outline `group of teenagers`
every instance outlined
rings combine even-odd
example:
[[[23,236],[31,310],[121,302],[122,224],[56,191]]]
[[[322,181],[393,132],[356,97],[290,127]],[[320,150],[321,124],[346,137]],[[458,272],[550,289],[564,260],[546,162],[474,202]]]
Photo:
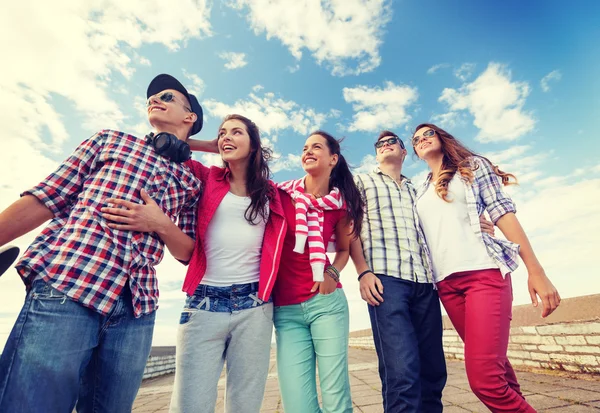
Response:
[[[257,125],[243,115],[227,115],[218,128],[216,140],[191,139],[202,127],[202,107],[177,79],[163,73],[152,80],[147,91],[147,114],[154,132],[141,139],[123,132],[104,129],[85,141],[50,175],[0,214],[0,247],[50,220],[15,266],[27,288],[27,297],[0,358],[0,412],[130,412],[150,353],[159,290],[154,266],[162,260],[165,246],[176,259],[188,265],[183,285],[186,298],[178,325],[175,376],[170,412],[215,412],[219,377],[226,364],[226,411],[233,413],[259,413],[269,369],[273,326],[276,334],[278,380],[285,413],[343,413],[353,411],[348,365],[349,309],[339,275],[352,257],[360,284],[361,297],[367,302],[378,360],[384,412],[440,412],[447,375],[443,351],[440,300],[464,343],[466,370],[472,391],[493,412],[535,412],[523,396],[507,355],[512,299],[511,273],[517,268],[519,255],[527,268],[529,290],[533,304],[543,303],[542,317],[552,313],[560,303],[559,294],[545,274],[515,214],[515,205],[501,188],[517,179],[473,152],[447,132],[433,124],[417,125],[410,141],[414,153],[428,164],[430,173],[420,190],[401,172],[408,148],[394,132],[384,131],[373,141],[378,166],[374,171],[353,176],[340,148],[340,140],[321,130],[308,135],[300,156],[305,177],[280,183],[270,180],[270,150],[263,146]],[[190,151],[219,153],[224,165],[208,167],[190,157]],[[495,225],[507,239],[494,237]],[[317,396],[317,369],[322,401]],[[332,263],[326,252],[335,252]]]

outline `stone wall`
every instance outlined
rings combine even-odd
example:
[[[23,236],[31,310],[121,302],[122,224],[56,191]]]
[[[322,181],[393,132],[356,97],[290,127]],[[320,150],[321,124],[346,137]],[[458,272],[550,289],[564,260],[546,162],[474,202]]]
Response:
[[[143,380],[156,377],[163,375],[174,373],[175,371],[175,347],[154,347],[151,352],[144,373]]]
[[[600,320],[583,322],[563,323],[539,326],[511,327],[508,355],[511,363],[515,366],[522,366],[590,373],[600,373]],[[462,341],[454,329],[445,329],[444,334],[444,350],[447,359],[464,359]]]
[[[516,366],[522,366],[590,373],[600,373],[600,294],[561,300],[561,306],[549,317],[543,319],[539,316],[540,310],[527,305],[513,307],[513,319],[508,354],[511,363]],[[464,359],[464,348],[461,340],[445,315],[444,320],[444,348],[447,359]],[[351,333],[350,346],[373,349],[374,343],[369,329]]]

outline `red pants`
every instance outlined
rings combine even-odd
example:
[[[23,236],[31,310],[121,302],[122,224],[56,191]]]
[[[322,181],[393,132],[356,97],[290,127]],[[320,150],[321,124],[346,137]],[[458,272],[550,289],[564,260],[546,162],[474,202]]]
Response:
[[[477,397],[493,412],[536,412],[524,399],[514,371],[507,357],[507,351],[512,313],[512,287],[510,274],[503,278],[498,268],[454,273],[437,284],[439,296],[455,328],[465,344],[464,348],[466,371],[470,386]]]

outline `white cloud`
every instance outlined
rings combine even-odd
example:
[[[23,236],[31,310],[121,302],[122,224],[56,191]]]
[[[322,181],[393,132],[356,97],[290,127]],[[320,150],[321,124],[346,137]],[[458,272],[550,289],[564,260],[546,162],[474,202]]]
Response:
[[[455,69],[454,74],[457,78],[464,82],[465,81],[467,80],[472,76],[476,66],[474,63],[463,63],[459,68]]]
[[[465,120],[463,114],[459,112],[447,112],[449,113],[440,114],[432,116],[431,122],[443,128],[443,129],[450,130],[461,124],[463,124]]]
[[[301,156],[295,154],[289,153],[286,155],[274,154],[274,158],[269,164],[272,173],[276,173],[283,170],[290,170],[301,169]]]
[[[246,60],[246,53],[227,52],[223,52],[218,55],[221,59],[226,61],[224,67],[229,70],[239,69],[247,65],[248,63]]]
[[[427,70],[427,74],[431,74],[429,75],[435,74],[438,70],[450,67],[450,64],[446,63],[440,63],[442,64],[438,64],[434,65]]]
[[[381,129],[389,129],[398,127],[408,122],[412,118],[407,113],[407,108],[416,101],[418,95],[417,88],[404,85],[398,85],[388,81],[383,88],[377,87],[359,86],[352,88],[343,88],[343,95],[346,102],[351,103],[354,110],[353,121],[347,130],[352,131],[360,131],[375,132]]]
[[[198,98],[203,94],[206,86],[205,83],[198,75],[191,73],[184,69],[183,72],[185,77],[192,82],[191,86],[187,85],[186,88],[187,90]]]
[[[49,3],[26,0],[19,3],[19,7],[6,8],[0,16],[0,36],[10,40],[3,49],[3,60],[14,62],[10,65],[4,65],[0,85],[1,89],[10,88],[20,94],[25,92],[36,96],[24,102],[28,113],[37,113],[41,107],[49,103],[52,93],[66,97],[77,111],[84,115],[84,128],[93,130],[105,127],[118,127],[125,119],[119,107],[108,97],[107,92],[113,77],[123,76],[128,80],[135,69],[132,57],[137,56],[133,50],[145,43],[160,43],[173,50],[179,48],[181,43],[192,37],[202,37],[211,34],[208,19],[209,10],[204,1],[192,1],[178,2],[176,7],[157,0],[144,1],[138,0],[123,2],[114,0],[81,2],[74,0],[65,0]],[[52,129],[50,133],[52,141],[64,141],[66,137],[56,135]],[[63,123],[55,114],[47,118],[47,122]],[[156,24],[156,15],[160,15],[162,24]],[[145,64],[144,59],[140,59],[141,64]],[[27,135],[31,140],[31,130]]]
[[[533,129],[535,125],[535,121],[531,114],[523,109],[526,99],[531,91],[527,82],[511,81],[511,72],[503,65],[496,63],[490,63],[486,70],[476,79],[471,83],[466,83],[459,89],[445,88],[438,100],[447,104],[451,112],[468,111],[474,118],[474,125],[480,129],[477,140],[484,142],[510,141],[518,138]]]
[[[281,154],[277,151],[276,144],[278,140],[278,133],[284,130],[289,130],[305,136],[321,127],[328,117],[334,117],[338,112],[331,112],[327,114],[318,112],[312,108],[303,106],[293,101],[289,101],[278,97],[273,92],[266,92],[259,94],[264,88],[258,85],[253,88],[255,93],[250,93],[247,99],[242,99],[230,104],[211,99],[204,101],[203,105],[208,115],[223,119],[226,115],[237,113],[247,117],[257,124],[261,132],[261,137],[264,145],[274,150],[274,158],[270,165],[271,170],[275,173],[279,171],[296,169],[300,164],[299,158],[295,153]]]
[[[205,100],[203,104],[208,114],[223,119],[226,115],[236,113],[246,116],[258,125],[262,133],[269,135],[274,134],[283,129],[290,129],[297,133],[305,135],[314,130],[319,128],[326,120],[328,114],[320,113],[311,108],[304,107],[294,101],[290,101],[279,98],[271,92],[267,92],[260,96],[255,93],[251,93],[247,99],[238,100],[233,104],[228,104],[212,99]]]
[[[507,192],[512,193],[524,193],[525,188],[531,188],[538,180],[546,178],[542,172],[544,163],[555,161],[551,159],[553,154],[552,151],[538,152],[531,153],[533,148],[529,145],[516,145],[501,151],[484,153],[483,155],[489,159],[493,164],[498,165],[501,170],[516,175],[520,186],[507,186]]]
[[[547,274],[555,285],[563,298],[598,293],[600,292],[600,286],[593,269],[597,267],[596,257],[598,244],[597,235],[600,230],[600,210],[596,207],[600,201],[600,178],[563,181],[558,179],[556,183],[531,191],[527,190],[513,195],[518,209],[517,215],[529,237],[536,253]],[[515,294],[515,304],[528,303],[525,268],[522,263],[513,278]],[[549,176],[547,180],[561,177]]]
[[[252,89],[254,92],[258,92],[264,89],[264,86],[263,86],[259,84],[258,84],[254,86],[253,85]]]
[[[545,92],[549,92],[551,88],[550,87],[550,82],[553,81],[559,81],[562,77],[562,73],[558,70],[554,70],[542,78],[540,82],[541,87],[544,93]]]
[[[372,71],[380,65],[381,59],[379,51],[382,41],[383,29],[390,20],[392,13],[390,0],[325,0],[321,1],[301,0],[292,2],[284,0],[229,0],[228,5],[239,10],[248,9],[248,20],[256,35],[266,33],[267,39],[276,38],[280,40],[297,60],[301,60],[304,49],[308,50],[319,64],[324,64],[335,75],[359,74]]]
[[[93,1],[62,0],[51,2],[24,0],[15,7],[4,7],[0,17],[0,37],[11,40],[2,45],[3,60],[12,63],[3,65],[0,84],[4,97],[0,102],[0,121],[4,126],[3,142],[5,147],[0,156],[0,211],[18,198],[20,192],[36,184],[56,168],[60,160],[80,142],[101,128],[115,128],[128,123],[134,124],[143,117],[127,118],[119,106],[110,98],[109,93],[128,93],[127,86],[123,87],[123,80],[128,84],[137,65],[147,66],[151,63],[135,51],[144,44],[161,44],[171,50],[176,50],[189,39],[210,36],[209,13],[210,9],[204,0],[186,0],[172,4],[155,0],[135,0],[124,2],[113,0]],[[24,290],[23,285],[14,270],[10,270],[1,278],[0,299],[3,312],[0,316],[0,347],[4,342],[23,302]],[[80,125],[86,133],[82,136],[70,136],[66,125],[66,115],[71,123]],[[38,233],[38,229],[13,242],[24,250]],[[161,24],[156,24],[156,16],[161,16]],[[134,106],[140,103],[136,98]]]
[[[377,163],[375,155],[371,154],[369,154],[364,156],[360,163],[359,167],[354,168],[352,172],[355,174],[364,174],[372,172],[377,166]]]
[[[214,153],[203,153],[199,155],[201,163],[206,166],[222,166],[223,164],[222,158],[221,158],[220,154]]]

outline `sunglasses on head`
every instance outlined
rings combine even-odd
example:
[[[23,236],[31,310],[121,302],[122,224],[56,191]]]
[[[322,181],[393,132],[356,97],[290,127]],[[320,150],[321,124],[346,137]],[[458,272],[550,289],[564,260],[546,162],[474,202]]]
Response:
[[[175,95],[171,92],[164,92],[159,95],[155,95],[148,98],[146,103],[147,107],[151,106],[151,102],[152,98],[156,97],[162,101],[162,102],[169,103],[175,101],[176,99]],[[190,112],[192,112],[191,109],[184,105],[182,105],[184,108]]]
[[[383,147],[386,143],[390,145],[394,144],[399,143],[402,148],[404,149],[404,145],[402,141],[397,137],[393,136],[387,139],[382,139],[378,141],[374,144],[375,148],[379,149],[379,148]]]
[[[412,139],[412,144],[413,146],[417,146],[423,139],[432,137],[435,133],[436,132],[432,129],[428,129],[430,130],[425,131],[422,136],[417,136],[415,135]]]

